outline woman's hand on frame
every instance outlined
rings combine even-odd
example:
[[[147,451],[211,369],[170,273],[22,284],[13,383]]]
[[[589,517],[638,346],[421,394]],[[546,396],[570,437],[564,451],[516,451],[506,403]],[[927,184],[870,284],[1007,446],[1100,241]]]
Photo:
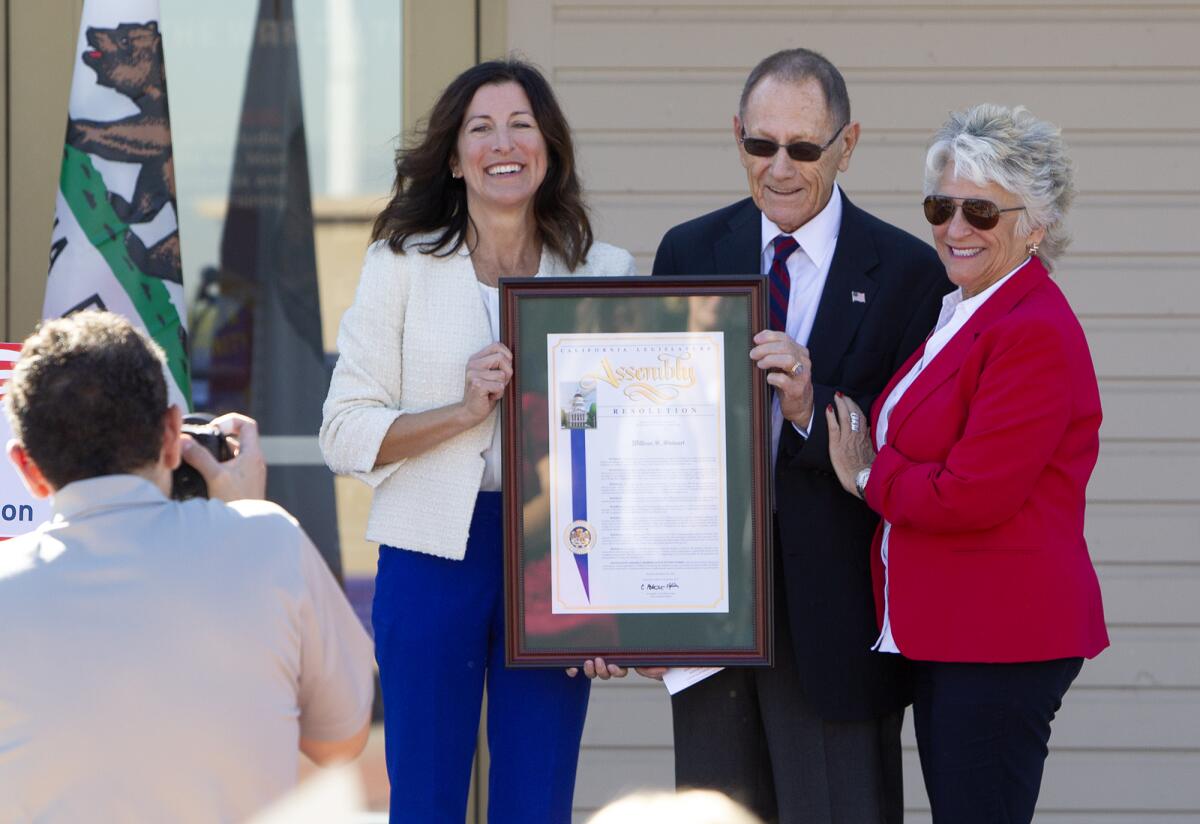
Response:
[[[466,366],[463,402],[463,408],[470,421],[477,423],[485,419],[493,410],[497,401],[502,397],[513,373],[511,350],[499,342],[491,344],[470,357]]]
[[[624,678],[629,673],[627,669],[614,664],[608,664],[601,656],[584,662],[582,669],[584,674],[590,679],[598,678],[602,680],[608,680],[612,678]],[[575,677],[581,668],[575,667],[566,668],[566,674],[570,677]]]

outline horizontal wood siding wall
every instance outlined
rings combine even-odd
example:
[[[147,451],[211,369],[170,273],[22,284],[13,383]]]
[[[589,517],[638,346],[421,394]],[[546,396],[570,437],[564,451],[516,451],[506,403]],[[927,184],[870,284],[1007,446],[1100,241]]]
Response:
[[[1200,818],[1200,339],[1200,3],[1092,0],[999,4],[986,0],[946,3],[871,0],[849,3],[785,2],[508,0],[508,43],[547,70],[571,120],[600,238],[630,248],[645,273],[663,231],[681,221],[745,196],[746,186],[733,143],[731,121],[741,83],[754,62],[777,48],[808,46],[824,52],[845,74],[863,138],[842,184],[857,204],[921,237],[929,237],[918,206],[923,154],[928,137],[951,110],[984,101],[1021,104],[1062,126],[1076,160],[1079,195],[1070,218],[1075,240],[1056,275],[1084,322],[1101,379],[1105,408],[1101,459],[1089,489],[1088,536],[1104,591],[1113,647],[1085,667],[1056,721],[1038,816],[1040,822],[1181,822]],[[662,687],[633,679],[595,686],[575,798],[579,819],[622,791],[672,783],[670,707]],[[929,820],[910,724],[906,732],[906,797],[910,822]]]

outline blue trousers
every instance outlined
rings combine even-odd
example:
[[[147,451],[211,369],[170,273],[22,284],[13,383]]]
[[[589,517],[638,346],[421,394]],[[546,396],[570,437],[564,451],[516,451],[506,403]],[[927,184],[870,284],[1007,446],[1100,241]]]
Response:
[[[385,546],[380,550],[372,617],[383,694],[386,762],[391,786],[390,823],[459,824],[464,820],[484,686],[488,697],[487,728],[490,763],[488,782],[488,821],[492,824],[569,824],[578,756],[590,687],[586,677],[568,678],[563,670],[510,670],[505,667],[501,499],[499,492],[479,493],[463,562]]]
[[[1028,824],[1033,818],[1048,749],[1052,721],[1068,688],[1082,669],[1081,657],[1038,662],[1001,664],[912,662],[915,676],[914,724],[924,782],[929,796],[934,824]]]

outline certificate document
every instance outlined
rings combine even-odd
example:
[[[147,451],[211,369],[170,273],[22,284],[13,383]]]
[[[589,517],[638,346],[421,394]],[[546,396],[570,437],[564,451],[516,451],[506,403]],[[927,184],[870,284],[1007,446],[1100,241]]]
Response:
[[[547,334],[549,429],[549,482],[551,501],[551,593],[553,613],[729,613],[724,362],[723,332],[681,333]]]

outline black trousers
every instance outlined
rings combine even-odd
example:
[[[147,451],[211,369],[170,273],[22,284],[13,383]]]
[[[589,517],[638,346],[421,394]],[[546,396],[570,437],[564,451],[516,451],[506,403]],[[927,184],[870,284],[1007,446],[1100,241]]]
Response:
[[[775,665],[770,668],[728,668],[672,697],[677,787],[716,789],[743,803],[770,824],[900,824],[903,817],[903,797],[900,734],[903,712],[867,721],[844,722],[823,720],[800,697],[800,678],[821,676],[798,672],[792,648],[786,606],[781,593],[776,605]]]
[[[1031,822],[1038,797],[1050,735],[1050,725],[1069,686],[1082,669],[1081,657],[1040,662],[1000,664],[913,662],[915,677],[914,725],[925,785],[930,799],[934,824],[1020,824]]]

